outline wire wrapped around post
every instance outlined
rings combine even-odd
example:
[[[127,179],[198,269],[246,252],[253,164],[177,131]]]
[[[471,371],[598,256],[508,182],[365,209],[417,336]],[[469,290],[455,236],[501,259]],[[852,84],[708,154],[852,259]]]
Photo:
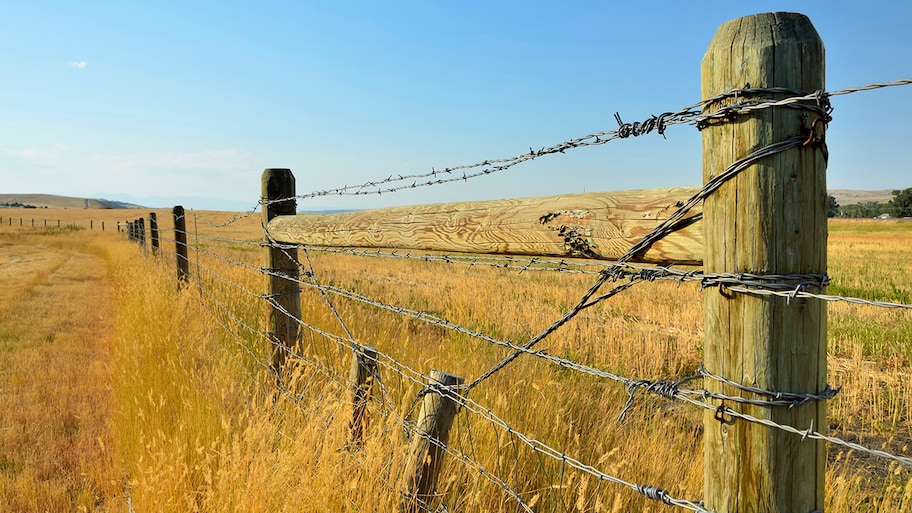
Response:
[[[704,413],[704,504],[710,511],[823,511],[825,448],[822,441],[799,438],[725,413],[733,411],[784,425],[825,429],[825,401],[812,401],[796,406],[763,407],[753,389],[800,394],[822,394],[826,386],[826,308],[824,302],[782,297],[762,297],[709,291],[705,296],[705,332],[704,357],[706,369],[725,380],[705,380],[707,392],[748,399],[743,402],[710,401],[719,410]],[[708,274],[809,275],[822,276],[826,271],[826,223],[825,150],[817,138],[829,112],[820,95],[809,94],[805,102],[745,112],[733,111],[724,117],[708,119],[703,127],[703,180],[707,183],[717,178],[729,165],[754,152],[761,156],[704,200],[704,273]],[[703,98],[717,98],[720,93],[742,87],[756,101],[767,102],[791,96],[791,91],[824,91],[824,48],[818,33],[805,15],[790,13],[765,13],[736,19],[721,25],[702,60]],[[723,96],[704,105],[709,113],[724,108],[734,100]],[[768,148],[780,148],[775,152],[760,152]]]

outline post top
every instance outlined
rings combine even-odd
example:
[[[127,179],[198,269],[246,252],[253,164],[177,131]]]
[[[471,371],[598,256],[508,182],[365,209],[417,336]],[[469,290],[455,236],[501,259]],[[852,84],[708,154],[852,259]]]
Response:
[[[819,42],[821,39],[816,29],[808,17],[804,14],[792,12],[768,12],[749,15],[730,20],[720,25],[710,44],[710,50],[714,47],[731,47],[733,43],[739,46],[752,46],[756,47],[771,46],[791,41],[798,42]]]
[[[464,378],[460,376],[455,375],[442,371],[434,369],[430,373],[430,378],[435,381],[445,386],[460,385],[464,383]]]

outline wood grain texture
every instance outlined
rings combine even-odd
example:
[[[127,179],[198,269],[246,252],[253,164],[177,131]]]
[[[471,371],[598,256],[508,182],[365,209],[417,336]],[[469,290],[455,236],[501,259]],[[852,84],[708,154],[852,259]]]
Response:
[[[826,273],[826,211],[825,164],[821,150],[800,147],[766,158],[728,182],[704,203],[705,257],[704,269],[708,273],[752,272],[761,274]],[[762,298],[706,292],[704,363],[709,371],[743,384],[776,391],[819,393],[824,389],[826,376],[826,305],[820,301]],[[823,510],[825,444],[739,420],[721,423],[709,411],[704,418],[705,471],[704,500],[707,509],[718,512],[787,512]],[[750,84],[754,88],[783,87],[813,92],[824,88],[824,47],[815,29],[805,16],[792,13],[765,13],[729,21],[721,26],[709,46],[702,63],[702,96],[706,98]],[[803,120],[801,110],[767,109],[712,125],[703,131],[704,182],[756,149],[805,133],[815,115]],[[729,402],[724,405],[748,414],[805,429],[826,430],[825,404],[817,403],[788,409],[741,406]],[[708,379],[705,388],[732,396],[759,397]],[[722,105],[708,105],[710,111]]]
[[[663,189],[582,194],[477,202],[449,203],[401,207],[333,214],[303,214],[277,217],[268,223],[268,233],[277,241],[329,247],[384,248],[449,252],[570,257],[615,260],[671,214],[677,206],[695,193],[697,188]],[[702,232],[699,222],[701,211],[699,206],[689,216],[693,224],[657,242],[635,262],[698,264],[702,262]]]

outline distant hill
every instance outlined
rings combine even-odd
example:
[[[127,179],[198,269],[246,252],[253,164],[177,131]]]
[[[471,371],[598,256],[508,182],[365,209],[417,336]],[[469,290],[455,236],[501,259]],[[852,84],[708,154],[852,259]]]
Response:
[[[94,209],[122,209],[145,208],[139,205],[111,200],[72,197],[43,194],[4,194],[0,193],[0,208],[9,205],[43,208]]]
[[[885,203],[890,201],[893,197],[891,189],[869,191],[859,190],[834,189],[827,192],[834,197],[839,205],[848,205],[869,202],[876,202]]]

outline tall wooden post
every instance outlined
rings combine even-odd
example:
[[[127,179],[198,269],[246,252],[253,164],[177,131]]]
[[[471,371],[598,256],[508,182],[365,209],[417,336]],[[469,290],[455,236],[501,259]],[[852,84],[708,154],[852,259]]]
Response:
[[[416,432],[412,434],[409,457],[405,473],[404,498],[401,508],[406,513],[429,511],[436,489],[436,485],[451,427],[459,406],[451,399],[436,393],[427,393],[423,399],[416,427]],[[443,386],[459,385],[464,382],[464,378],[433,369],[430,374],[430,379]]]
[[[267,262],[266,267],[270,272],[270,296],[273,303],[270,316],[273,342],[272,357],[273,368],[278,377],[286,357],[286,349],[293,349],[297,343],[299,328],[298,320],[301,316],[299,273],[296,248],[287,249],[277,248],[269,245],[267,251]],[[265,169],[261,177],[263,223],[264,227],[276,216],[296,214],[295,181],[291,169]]]
[[[366,412],[375,376],[377,372],[377,349],[370,346],[359,346],[353,352],[352,364],[349,378],[351,386],[353,399],[353,415],[350,423],[351,443],[357,446],[361,443],[364,427],[366,423]]]
[[[180,288],[189,281],[189,264],[187,244],[185,214],[183,206],[175,206],[172,211],[174,222],[175,238],[178,284]]]
[[[826,271],[826,209],[825,158],[820,148],[798,147],[764,158],[725,184],[704,202],[705,273],[820,274]],[[738,383],[777,392],[822,393],[826,378],[826,309],[823,301],[729,294],[722,290],[705,292],[705,365],[708,371]],[[718,513],[739,512],[791,513],[824,510],[824,443],[731,417],[720,418],[710,410],[704,416],[705,508]],[[806,16],[792,13],[765,13],[732,20],[720,26],[702,62],[702,96],[706,98],[738,88],[787,88],[810,92],[824,89],[824,44]],[[705,183],[737,160],[765,146],[826,128],[811,111],[778,107],[754,111],[708,125],[703,131],[703,178]],[[825,404],[819,401],[800,406],[772,408],[716,401],[734,410],[802,429],[826,430]],[[765,398],[709,378],[704,381],[708,391],[757,399]],[[744,95],[707,105],[705,112],[745,99]],[[780,99],[789,94],[757,93],[748,99]]]
[[[154,212],[150,212],[149,217],[149,226],[151,241],[151,246],[153,255],[157,255],[159,253],[160,245],[159,236],[159,232],[157,220],[157,214]],[[103,230],[103,223],[102,228]]]

